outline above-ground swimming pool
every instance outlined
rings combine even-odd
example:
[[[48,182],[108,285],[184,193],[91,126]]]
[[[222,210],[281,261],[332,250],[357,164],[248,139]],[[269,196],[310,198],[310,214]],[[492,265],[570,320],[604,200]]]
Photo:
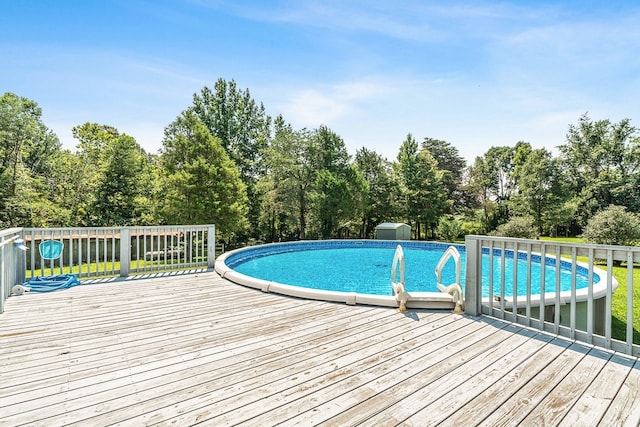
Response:
[[[224,277],[237,283],[271,292],[306,298],[388,306],[397,306],[397,301],[392,294],[391,279],[391,268],[397,244],[402,246],[406,264],[405,286],[408,293],[414,295],[419,294],[431,303],[422,306],[433,308],[451,307],[453,303],[450,295],[439,292],[436,285],[436,266],[449,244],[412,241],[357,240],[325,240],[269,244],[244,248],[221,255],[216,261],[216,271]],[[493,258],[494,280],[493,293],[511,300],[513,292],[513,251],[506,251],[504,293],[500,290],[498,280],[502,266],[500,254],[496,251]],[[518,253],[517,292],[523,299],[527,292],[527,253]],[[556,289],[556,259],[548,256],[545,263],[545,296],[552,296]],[[540,295],[541,259],[540,255],[532,255],[531,280],[531,295]],[[571,291],[572,267],[570,262],[560,261],[561,294]],[[576,269],[576,288],[578,294],[585,294],[588,286],[588,268],[578,265]],[[442,270],[442,284],[449,285],[456,282],[456,270],[454,261],[450,259]],[[487,251],[483,256],[483,298],[489,300],[489,255]],[[465,246],[455,245],[461,256],[461,286],[464,290],[465,266]],[[600,282],[603,272],[599,271],[594,277],[594,285]]]

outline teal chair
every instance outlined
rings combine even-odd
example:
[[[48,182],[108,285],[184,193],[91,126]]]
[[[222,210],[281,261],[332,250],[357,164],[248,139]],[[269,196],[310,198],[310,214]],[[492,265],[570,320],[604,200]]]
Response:
[[[80,282],[74,274],[60,274],[46,277],[36,277],[24,283],[23,288],[28,291],[37,292],[49,292],[67,288],[81,284]],[[47,240],[40,243],[39,250],[41,257],[45,260],[54,260],[60,258],[65,245],[60,241],[52,240]]]
[[[62,242],[54,240],[47,240],[40,243],[39,247],[39,251],[42,258],[49,260],[58,259],[61,255],[64,248],[64,244]]]

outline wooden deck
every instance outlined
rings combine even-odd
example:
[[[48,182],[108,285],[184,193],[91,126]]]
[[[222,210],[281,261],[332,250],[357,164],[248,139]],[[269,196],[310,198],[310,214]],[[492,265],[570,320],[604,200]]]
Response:
[[[568,425],[638,425],[640,421],[640,361],[484,317],[473,318],[450,313],[417,310],[402,314],[393,309],[300,300],[243,288],[220,278],[215,272],[197,274],[88,285],[47,294],[32,294],[10,298],[0,319],[0,425],[85,425],[236,425],[408,425]]]

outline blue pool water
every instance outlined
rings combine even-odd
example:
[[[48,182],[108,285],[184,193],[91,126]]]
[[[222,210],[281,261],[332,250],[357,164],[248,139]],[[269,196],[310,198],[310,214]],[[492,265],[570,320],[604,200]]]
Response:
[[[308,288],[379,295],[390,295],[391,268],[397,242],[371,241],[329,241],[323,242],[298,244],[266,245],[229,257],[225,263],[237,272],[259,279]],[[405,282],[408,291],[437,292],[435,269],[437,264],[448,245],[423,242],[401,242],[406,259]],[[520,254],[518,262],[517,287],[518,295],[526,295],[527,266],[525,254]],[[545,292],[555,292],[556,282],[556,259],[546,258]],[[507,252],[505,263],[505,296],[513,295],[513,271],[514,265],[512,252]],[[541,258],[535,255],[531,271],[532,285],[532,294],[540,294]],[[571,264],[562,260],[560,267],[561,275],[561,291],[571,290]],[[489,256],[487,252],[483,257],[483,296],[487,297],[489,293]],[[447,285],[455,282],[455,264],[451,258],[443,270],[443,284]],[[499,294],[499,280],[501,268],[501,257],[494,251],[494,294]],[[577,289],[588,286],[588,270],[578,266],[576,285]],[[464,289],[465,267],[465,246],[458,246],[462,259],[461,285]],[[600,278],[594,277],[596,283]]]

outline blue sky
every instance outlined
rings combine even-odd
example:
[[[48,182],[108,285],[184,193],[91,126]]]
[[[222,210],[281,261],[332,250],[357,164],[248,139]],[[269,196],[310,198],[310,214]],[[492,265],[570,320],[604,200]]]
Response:
[[[469,162],[492,146],[513,145],[520,140],[552,150],[564,142],[567,129],[586,111],[593,120],[630,118],[640,128],[640,3],[636,1],[529,1],[507,2],[463,1],[296,0],[262,1],[190,0],[34,1],[0,0],[0,90],[33,99],[42,107],[44,123],[57,134],[66,149],[75,147],[70,128],[88,121],[111,125],[134,137],[147,151],[158,152],[165,127],[191,103],[193,94],[221,78],[235,80],[239,88],[248,88],[256,101],[263,103],[269,115],[282,114],[295,128],[327,126],[343,138],[351,155],[364,146],[392,160],[409,131],[419,141],[428,136],[452,143]]]

